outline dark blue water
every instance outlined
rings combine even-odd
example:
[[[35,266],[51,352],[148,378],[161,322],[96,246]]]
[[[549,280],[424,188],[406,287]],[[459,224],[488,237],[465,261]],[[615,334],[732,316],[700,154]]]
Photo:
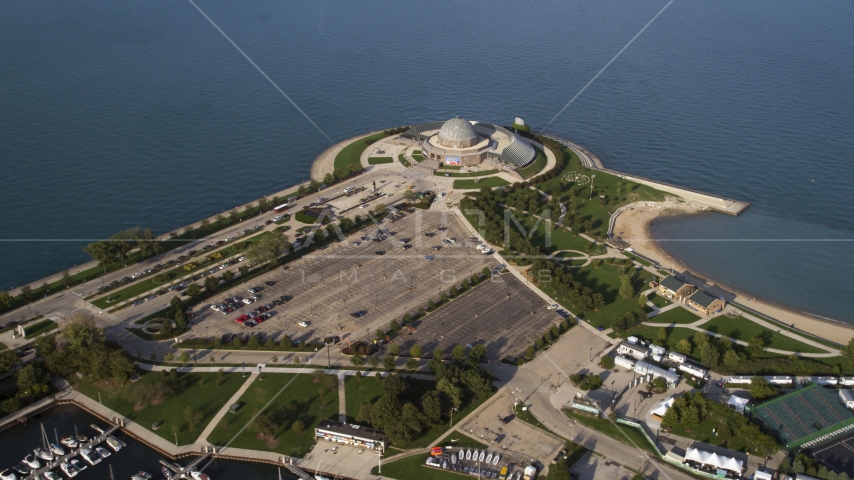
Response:
[[[0,434],[0,470],[10,468],[19,462],[34,449],[42,445],[40,425],[43,425],[52,442],[55,429],[59,438],[65,435],[73,435],[76,427],[79,433],[91,437],[98,433],[89,426],[94,423],[104,428],[105,424],[77,408],[70,406],[58,406],[29,421],[26,425],[14,427]],[[117,435],[121,439],[128,443],[127,447],[78,474],[75,479],[81,480],[110,479],[110,465],[116,479],[126,480],[141,470],[154,474],[156,479],[161,479],[159,460],[165,458],[154,451],[133,440]],[[216,480],[243,478],[247,479],[270,480],[278,479],[278,472],[276,467],[268,465],[230,461],[216,460],[203,471]],[[282,469],[282,479],[294,479],[287,470]],[[183,460],[178,462],[185,465],[191,460]],[[66,478],[57,467],[57,473]]]
[[[97,238],[136,224],[164,232],[306,179],[312,161],[328,143],[189,3],[180,1],[59,3],[36,0],[8,0],[0,4],[0,162],[3,180],[0,236],[7,238]],[[549,129],[593,149],[608,166],[751,202],[749,213],[737,218],[698,217],[660,227],[659,235],[678,238],[853,238],[854,146],[854,47],[852,2],[693,2],[677,0]],[[202,0],[197,3],[336,141],[372,129],[460,116],[506,124],[518,115],[536,128],[545,124],[666,2],[568,2],[410,3],[370,2],[242,3]],[[710,242],[679,242],[667,248],[704,272],[760,296],[830,317],[854,322],[846,301],[844,266],[854,261],[853,244]],[[0,288],[9,288],[86,260],[82,241],[3,243]]]

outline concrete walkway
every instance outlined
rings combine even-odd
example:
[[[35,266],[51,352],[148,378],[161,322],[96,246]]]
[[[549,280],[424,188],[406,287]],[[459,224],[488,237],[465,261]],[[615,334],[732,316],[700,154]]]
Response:
[[[345,371],[339,371],[337,376],[338,382],[339,418],[339,422],[346,422],[346,406],[345,383]]]
[[[246,381],[235,393],[229,400],[211,420],[195,442],[197,444],[209,444],[207,439],[210,434],[219,423],[228,411],[231,405],[238,402],[240,398],[246,391],[250,385],[252,383],[258,378],[259,374],[258,372],[253,372]]]

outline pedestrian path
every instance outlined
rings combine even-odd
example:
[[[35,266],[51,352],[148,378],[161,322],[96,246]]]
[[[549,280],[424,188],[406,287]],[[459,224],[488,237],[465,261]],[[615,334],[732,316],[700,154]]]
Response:
[[[340,370],[337,376],[338,382],[338,391],[339,403],[338,401],[339,409],[339,422],[346,422],[346,406],[345,383],[345,376],[346,372]]]
[[[237,403],[240,398],[246,391],[250,385],[252,383],[258,378],[259,374],[258,372],[253,372],[246,381],[220,410],[207,425],[198,438],[195,443],[200,444],[208,444],[207,438],[225,415],[232,404]]]

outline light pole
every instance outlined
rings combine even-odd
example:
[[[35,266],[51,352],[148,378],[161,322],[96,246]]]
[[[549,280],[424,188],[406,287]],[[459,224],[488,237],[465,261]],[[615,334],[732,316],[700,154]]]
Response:
[[[378,473],[382,474],[381,473],[381,464],[382,452],[377,452],[378,460]]]
[[[450,414],[450,428],[452,428],[453,424],[453,412],[456,411],[457,411],[457,409],[452,407]]]
[[[594,179],[596,175],[594,174],[592,174],[591,177],[591,190],[590,199],[592,199],[593,185],[593,179]]]
[[[592,362],[592,347],[590,347],[589,352],[589,362]]]

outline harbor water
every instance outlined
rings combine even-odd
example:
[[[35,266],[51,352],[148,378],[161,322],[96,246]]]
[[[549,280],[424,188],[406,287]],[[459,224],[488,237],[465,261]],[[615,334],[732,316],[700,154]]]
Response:
[[[82,249],[88,242],[137,225],[165,232],[307,179],[313,159],[330,144],[190,3],[159,0],[144,2],[7,0],[0,6],[0,166],[5,182],[0,194],[4,213],[0,218],[0,290],[22,285],[89,259]],[[669,252],[706,274],[761,297],[821,316],[854,323],[854,314],[847,304],[850,283],[840,267],[854,263],[854,161],[854,82],[854,2],[722,2],[674,2],[547,129],[594,151],[608,167],[749,202],[753,206],[740,218],[710,215],[659,221],[655,234],[680,241],[663,243]],[[350,3],[198,0],[198,4],[334,142],[371,130],[459,116],[507,125],[520,116],[535,129],[544,127],[667,2],[576,1],[462,3],[445,0],[418,5],[370,1]]]

